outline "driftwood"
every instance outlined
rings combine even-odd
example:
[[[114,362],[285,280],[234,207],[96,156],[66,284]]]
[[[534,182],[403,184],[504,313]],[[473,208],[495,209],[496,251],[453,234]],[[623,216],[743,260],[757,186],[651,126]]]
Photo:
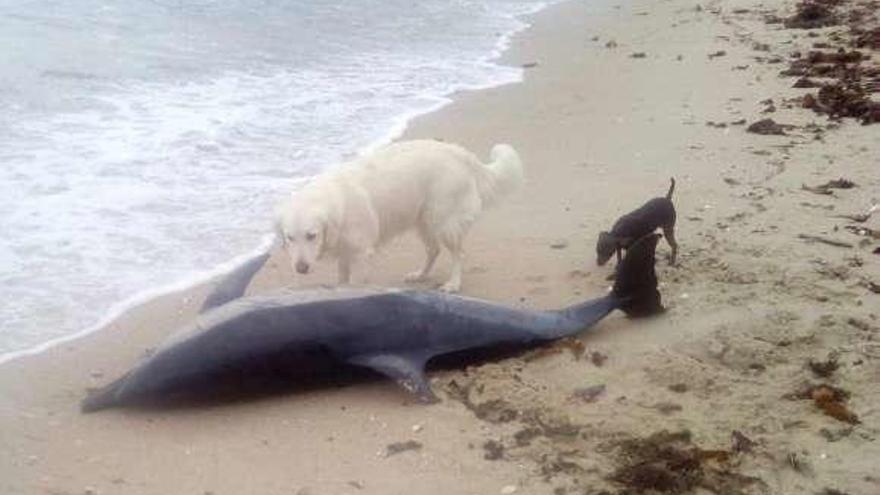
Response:
[[[844,242],[826,238],[819,236],[808,234],[799,234],[797,237],[808,242],[817,242],[837,247],[847,248],[851,248],[855,247],[852,244]]]
[[[880,208],[880,204],[875,204],[869,209],[865,213],[854,214],[836,215],[834,217],[843,218],[860,223],[863,223],[870,219],[871,215]]]
[[[816,194],[829,195],[833,194],[832,189],[849,189],[857,186],[855,183],[849,180],[842,178],[833,180],[817,186],[808,186],[802,183],[802,189]]]
[[[873,238],[873,239],[880,240],[880,231],[861,226],[853,225],[848,225],[843,228],[856,235]]]

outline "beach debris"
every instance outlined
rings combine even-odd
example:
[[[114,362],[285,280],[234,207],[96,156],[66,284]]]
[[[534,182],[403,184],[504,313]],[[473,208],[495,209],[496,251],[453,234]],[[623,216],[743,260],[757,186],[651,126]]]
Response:
[[[856,183],[848,179],[841,178],[839,179],[831,180],[825,183],[820,186],[816,186],[816,189],[851,189],[856,187]]]
[[[514,439],[518,447],[522,447],[530,445],[532,440],[537,437],[541,435],[541,431],[539,428],[529,427],[517,431],[514,435]]]
[[[835,217],[848,219],[859,223],[863,223],[869,220],[872,214],[880,208],[880,204],[875,204],[864,213],[853,214],[837,215]]]
[[[526,62],[528,63],[524,63],[520,66],[524,69],[528,69],[533,68],[538,66],[540,64],[537,62]]]
[[[834,430],[829,429],[824,427],[819,430],[819,434],[829,442],[836,442],[840,440],[849,436],[853,431],[853,427],[849,427],[841,428]]]
[[[424,427],[423,426],[422,424],[417,424],[413,425],[411,429],[412,429],[413,433],[418,433],[422,431]]]
[[[516,485],[508,485],[503,487],[500,491],[501,495],[511,495],[517,492],[518,488]]]
[[[820,384],[816,385],[808,385],[793,394],[789,394],[786,398],[805,400],[812,400],[815,406],[828,416],[843,422],[851,424],[859,424],[860,422],[857,415],[847,408],[846,402],[850,396],[849,392],[837,387],[825,384]]]
[[[880,43],[880,31],[875,14],[877,6],[869,2],[848,7],[848,12],[838,15],[833,11],[842,0],[802,0],[795,16],[786,21],[786,27],[815,27],[845,22],[849,27],[849,34],[831,33],[828,39],[834,43],[822,41],[812,44],[815,49],[805,54],[793,52],[789,66],[779,75],[800,78],[793,86],[800,88],[819,88],[817,92],[804,95],[800,102],[801,106],[836,119],[847,117],[858,119],[864,125],[880,122],[880,102],[871,98],[871,93],[880,92],[880,65],[870,56],[856,49],[848,49],[839,46],[846,41],[843,36],[847,37],[850,45],[856,48],[875,49]],[[810,76],[830,81],[823,83],[813,81]]]
[[[635,52],[631,54],[630,53],[630,58],[638,59],[645,58],[647,56],[645,52]]]
[[[822,86],[818,83],[807,77],[801,77],[793,84],[792,88],[817,88]]]
[[[410,441],[392,443],[386,446],[385,455],[386,458],[390,457],[394,455],[409,451],[416,451],[420,450],[423,446],[420,442],[412,440],[408,440]]]
[[[733,430],[731,434],[732,446],[732,451],[736,453],[748,453],[752,452],[757,443],[738,430]]]
[[[572,399],[577,399],[585,403],[594,403],[599,397],[605,393],[607,385],[601,384],[596,385],[575,389],[572,394]]]
[[[550,244],[550,248],[555,249],[564,249],[569,246],[568,245],[568,241],[564,240],[559,240]]]
[[[847,321],[847,324],[856,328],[862,331],[872,331],[872,327],[869,323],[854,317],[850,317]]]
[[[858,268],[864,266],[864,262],[862,258],[858,256],[853,256],[851,257],[845,257],[843,261],[846,261],[848,266],[852,268]]]
[[[867,30],[860,29],[856,31],[860,33],[853,42],[853,46],[860,48],[870,48],[876,50],[880,50],[880,27]]]
[[[853,225],[845,225],[844,229],[856,235],[870,238],[880,240],[880,231],[868,228],[863,226]]]
[[[829,378],[839,367],[839,363],[837,353],[832,353],[824,360],[818,361],[810,359],[807,364],[809,368],[816,377],[823,378]]]
[[[786,28],[793,29],[813,29],[835,25],[840,22],[831,7],[836,3],[835,0],[802,0],[796,7],[796,13],[791,17],[784,19],[783,23]]]
[[[837,247],[848,248],[853,248],[854,246],[850,243],[834,240],[819,236],[808,234],[799,234],[798,238],[811,243],[816,242],[825,244]]]
[[[583,357],[586,352],[586,347],[583,341],[574,337],[561,339],[558,345],[567,349],[571,352],[572,356],[575,360],[579,360]]]
[[[783,125],[776,123],[773,119],[767,118],[755,122],[748,126],[747,132],[762,135],[786,135],[785,130]]]
[[[607,42],[606,41],[605,47],[609,49],[617,48],[618,47],[618,43],[616,41],[612,40],[611,40]]]
[[[575,360],[580,360],[586,351],[586,348],[583,342],[576,338],[564,338],[547,347],[539,348],[533,350],[523,355],[523,360],[529,362],[549,356],[559,354],[566,349],[570,351]]]
[[[365,488],[365,485],[361,482],[356,480],[352,480],[347,482],[348,485],[356,489],[361,490]]]
[[[817,494],[820,495],[849,495],[848,493],[832,488],[825,487],[822,491]]]
[[[503,444],[495,440],[488,440],[483,443],[484,455],[484,459],[493,461],[503,459],[505,449]]]
[[[667,387],[670,391],[678,393],[683,393],[687,391],[688,390],[688,386],[684,383],[675,383],[677,384],[672,384]]]
[[[447,386],[446,391],[451,398],[459,401],[479,419],[490,423],[499,424],[508,423],[515,420],[520,417],[520,412],[510,403],[502,399],[491,399],[484,402],[475,402],[471,397],[471,392],[475,385],[474,382],[470,382],[466,385],[460,385],[456,380],[452,380]]]
[[[880,284],[878,284],[872,281],[868,280],[864,280],[859,284],[865,287],[871,292],[875,294],[880,294]]]
[[[670,415],[682,411],[683,409],[681,405],[673,402],[663,401],[665,402],[659,402],[650,407],[665,415]]]
[[[813,472],[812,467],[808,460],[803,456],[795,452],[790,452],[787,456],[787,461],[790,467],[795,471],[802,474],[809,474]]]
[[[608,356],[598,351],[592,351],[590,355],[590,359],[591,363],[597,367],[602,367],[608,359]]]
[[[634,493],[690,493],[699,487],[714,493],[740,494],[747,487],[756,484],[765,485],[759,478],[743,475],[736,472],[732,460],[734,453],[724,450],[706,450],[694,445],[689,431],[671,432],[664,430],[648,437],[622,441],[618,446],[617,462],[619,466],[609,478],[613,481],[621,484]]]
[[[708,59],[712,59],[725,56],[727,54],[725,50],[720,50],[715,52],[708,54]]]
[[[825,114],[832,118],[852,117],[858,119],[864,125],[880,122],[880,103],[872,101],[868,96],[866,90],[859,85],[858,80],[849,82],[829,84],[822,87],[815,96],[811,93],[804,96],[802,106],[821,114]]]

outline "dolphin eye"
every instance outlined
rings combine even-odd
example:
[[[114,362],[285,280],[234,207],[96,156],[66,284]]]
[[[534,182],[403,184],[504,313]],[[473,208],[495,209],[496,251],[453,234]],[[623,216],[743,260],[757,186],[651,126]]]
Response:
[[[305,237],[307,241],[313,241],[315,240],[317,236],[316,233],[312,232],[307,232],[309,233],[306,233]]]

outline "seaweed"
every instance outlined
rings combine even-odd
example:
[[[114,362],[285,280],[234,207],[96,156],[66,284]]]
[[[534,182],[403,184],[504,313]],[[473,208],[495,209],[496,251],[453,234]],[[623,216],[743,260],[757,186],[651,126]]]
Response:
[[[689,431],[670,432],[663,430],[648,437],[626,440],[619,444],[618,468],[611,474],[609,479],[624,486],[624,490],[620,494],[641,493],[650,491],[675,494],[690,493],[699,488],[716,493],[723,493],[732,495],[745,493],[744,489],[757,483],[764,484],[759,478],[739,474],[733,470],[733,461],[734,453],[726,450],[706,450],[694,445]]]
[[[850,396],[849,392],[840,388],[825,384],[819,384],[815,385],[809,385],[789,396],[788,398],[804,400],[812,400],[817,408],[827,415],[837,420],[851,424],[861,424],[858,416],[847,407],[846,403]]]
[[[792,29],[812,29],[836,25],[840,23],[840,18],[834,13],[833,6],[838,3],[833,1],[812,0],[814,1],[805,0],[798,4],[796,8],[796,13],[783,21],[783,25],[787,28]]]

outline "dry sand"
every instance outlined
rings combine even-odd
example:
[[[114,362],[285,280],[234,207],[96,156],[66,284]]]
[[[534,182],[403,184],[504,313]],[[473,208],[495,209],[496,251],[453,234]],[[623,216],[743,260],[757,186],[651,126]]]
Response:
[[[534,26],[516,37],[504,62],[529,65],[524,83],[457,95],[450,106],[415,120],[404,136],[437,138],[462,143],[485,156],[493,142],[510,141],[521,150],[530,174],[524,191],[482,218],[468,239],[464,293],[494,301],[550,309],[605,292],[609,269],[594,266],[595,236],[619,215],[666,190],[669,177],[675,175],[680,267],[670,267],[663,259],[669,248],[661,243],[658,271],[669,312],[654,321],[632,321],[615,315],[568,345],[462,371],[439,373],[432,380],[443,402],[430,406],[417,405],[388,382],[199,409],[78,414],[78,403],[87,389],[115,378],[196,312],[206,288],[169,295],[130,312],[101,332],[0,367],[0,494],[349,494],[638,493],[638,486],[654,486],[668,493],[879,494],[880,425],[880,295],[871,292],[868,281],[880,282],[876,240],[866,240],[843,229],[851,222],[834,215],[861,212],[880,196],[878,128],[847,120],[818,138],[805,124],[827,125],[826,117],[780,103],[803,93],[777,74],[785,66],[772,60],[809,47],[814,38],[764,21],[764,10],[791,15],[792,2],[636,0],[600,9],[579,0],[558,5],[534,16]],[[388,247],[376,260],[370,282],[395,286],[421,259],[419,243],[409,236]],[[847,391],[858,425],[824,415],[803,387],[823,382]],[[776,103],[775,121],[796,126],[782,136],[755,136],[733,121],[762,119],[768,97]],[[286,264],[274,258],[251,290],[258,292],[293,280]],[[859,186],[821,196],[800,188],[844,176]],[[827,378],[816,377],[806,363],[832,359],[840,366]],[[800,233],[845,242],[853,247],[839,247],[799,238]],[[328,263],[309,283],[333,278],[333,266]],[[388,446],[397,442],[412,449],[388,456]],[[880,229],[880,213],[862,226]],[[441,263],[436,279],[441,282],[449,265]]]

